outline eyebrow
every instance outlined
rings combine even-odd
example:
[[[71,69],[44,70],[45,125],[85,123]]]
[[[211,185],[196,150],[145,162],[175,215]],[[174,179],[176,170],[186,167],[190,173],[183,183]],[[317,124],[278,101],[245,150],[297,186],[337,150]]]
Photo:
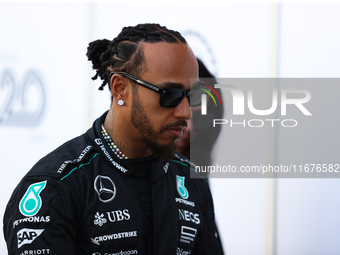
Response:
[[[156,86],[158,86],[165,89],[168,88],[179,88],[184,89],[184,85],[180,83],[170,82],[165,82],[163,83]]]

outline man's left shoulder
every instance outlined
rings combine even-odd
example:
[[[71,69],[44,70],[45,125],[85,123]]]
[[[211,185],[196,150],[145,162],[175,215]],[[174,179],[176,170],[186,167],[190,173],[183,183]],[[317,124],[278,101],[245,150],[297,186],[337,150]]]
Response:
[[[175,154],[175,159],[172,159],[171,162],[174,166],[175,170],[175,174],[183,175],[184,176],[191,180],[192,182],[196,182],[201,184],[202,185],[206,186],[207,184],[207,179],[196,171],[195,169],[196,165],[187,158],[184,156],[178,153]]]
[[[184,171],[185,174],[190,174],[190,171],[195,169],[195,164],[190,161],[189,159],[182,155],[178,153],[176,153],[175,156],[175,158],[170,160],[170,163],[175,166],[175,169],[182,172]]]

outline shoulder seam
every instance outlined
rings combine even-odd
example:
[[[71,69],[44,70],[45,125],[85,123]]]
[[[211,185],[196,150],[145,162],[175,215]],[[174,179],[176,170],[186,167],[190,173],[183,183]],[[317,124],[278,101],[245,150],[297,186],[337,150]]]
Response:
[[[180,157],[177,153],[175,155],[177,159],[181,160],[180,161],[176,160],[172,160],[173,162],[181,164],[187,166],[189,166],[190,171],[196,172],[197,173],[195,169],[196,167],[196,165],[189,160],[185,158]],[[206,183],[207,181],[207,179],[201,175],[200,176]]]
[[[98,155],[100,155],[100,153],[96,153],[89,161],[89,162],[82,164],[81,165],[74,168],[66,175],[64,177],[60,178],[61,181],[70,175],[74,170],[79,169],[83,166],[85,165],[89,165],[91,163],[92,159],[93,159]]]
[[[190,165],[194,167],[196,167],[196,165],[192,162],[189,160],[185,158],[180,157],[179,154],[176,153],[175,155],[177,159],[178,159],[182,162],[188,163]]]

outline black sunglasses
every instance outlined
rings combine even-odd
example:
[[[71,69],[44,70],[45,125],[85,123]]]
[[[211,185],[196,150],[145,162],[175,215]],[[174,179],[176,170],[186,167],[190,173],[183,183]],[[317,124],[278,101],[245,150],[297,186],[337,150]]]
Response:
[[[110,79],[114,74],[118,74],[125,77],[130,79],[139,85],[154,91],[160,94],[160,99],[159,103],[162,107],[167,108],[174,108],[178,106],[182,101],[187,96],[190,107],[200,106],[201,102],[201,95],[205,93],[200,87],[204,87],[207,89],[203,84],[199,82],[195,84],[191,90],[189,91],[179,88],[162,88],[142,80],[128,73],[120,71],[110,72]]]

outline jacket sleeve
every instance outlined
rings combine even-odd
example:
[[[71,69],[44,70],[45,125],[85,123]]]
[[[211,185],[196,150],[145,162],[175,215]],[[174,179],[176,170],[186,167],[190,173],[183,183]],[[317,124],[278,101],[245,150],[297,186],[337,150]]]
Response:
[[[3,224],[4,235],[7,245],[9,255],[36,254],[60,254],[67,255],[76,254],[77,220],[79,213],[79,200],[71,188],[63,182],[57,179],[39,176],[40,177],[25,177],[16,188],[13,193],[6,208]]]
[[[195,255],[207,255],[211,254],[218,255],[224,255],[223,250],[221,242],[215,221],[213,201],[209,187],[207,183],[205,183],[204,188],[202,188],[203,193],[201,197],[202,197],[201,204],[203,220],[203,225],[198,235],[195,247],[192,254]]]

